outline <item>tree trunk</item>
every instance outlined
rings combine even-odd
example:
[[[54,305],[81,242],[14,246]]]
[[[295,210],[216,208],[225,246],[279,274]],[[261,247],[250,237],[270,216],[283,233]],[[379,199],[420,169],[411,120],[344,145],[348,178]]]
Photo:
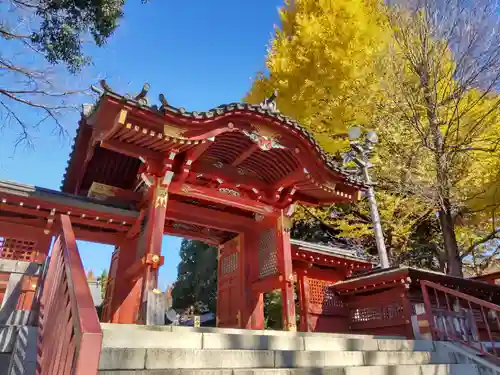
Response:
[[[439,209],[439,220],[441,227],[444,245],[446,253],[447,261],[447,274],[454,276],[463,277],[462,266],[462,262],[459,253],[458,245],[456,239],[454,224],[451,212],[451,210]]]
[[[439,124],[436,104],[434,99],[435,95],[430,86],[429,74],[426,68],[421,73],[421,84],[423,89],[426,107],[426,112],[432,140],[436,171],[436,186],[438,206],[439,219],[448,265],[447,270],[447,274],[460,277],[463,277],[461,260],[457,243],[450,199],[451,191],[449,177],[449,168],[447,156],[445,150],[443,136]]]

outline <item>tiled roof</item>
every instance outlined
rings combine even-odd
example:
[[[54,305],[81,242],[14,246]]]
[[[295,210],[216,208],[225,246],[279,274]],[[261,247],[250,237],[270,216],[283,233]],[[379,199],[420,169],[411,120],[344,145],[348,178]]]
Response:
[[[163,115],[168,112],[175,115],[194,120],[215,119],[237,111],[245,111],[257,113],[265,116],[270,119],[279,121],[282,125],[299,132],[307,139],[311,146],[317,153],[329,169],[344,176],[347,182],[359,186],[364,186],[363,181],[357,176],[343,168],[342,162],[336,160],[322,149],[310,132],[303,127],[296,121],[276,110],[275,102],[271,103],[267,100],[260,104],[253,104],[236,102],[227,104],[223,104],[213,109],[205,111],[189,111],[182,107],[179,108],[169,105],[163,94],[159,95],[160,106],[150,104],[147,94],[149,90],[149,85],[145,84],[141,92],[134,97],[121,95],[113,91],[104,80],[101,83],[102,90],[94,87],[91,88],[101,96],[111,96],[127,104]],[[97,107],[98,103],[94,106],[85,106],[81,114],[88,118]],[[78,136],[78,130],[77,130],[70,159],[73,157],[75,142]]]
[[[90,210],[103,213],[115,214],[121,216],[134,218],[138,216],[138,212],[102,204],[102,202],[89,198],[68,194],[53,190],[6,180],[0,180],[0,193],[5,193],[15,195],[22,197],[38,199],[66,206]]]
[[[352,248],[343,248],[336,246],[330,246],[314,243],[294,239],[290,239],[291,244],[307,250],[313,252],[328,255],[341,257],[363,262],[372,263],[365,259],[364,259],[357,255],[356,249]]]

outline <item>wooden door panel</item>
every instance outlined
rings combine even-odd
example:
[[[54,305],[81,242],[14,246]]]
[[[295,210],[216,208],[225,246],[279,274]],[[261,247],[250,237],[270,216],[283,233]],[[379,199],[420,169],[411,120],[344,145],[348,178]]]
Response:
[[[241,246],[242,242],[241,235],[240,235],[220,246],[220,250],[218,264],[218,284],[217,307],[217,326],[227,328],[241,328],[241,310],[243,294],[242,285],[242,265]]]

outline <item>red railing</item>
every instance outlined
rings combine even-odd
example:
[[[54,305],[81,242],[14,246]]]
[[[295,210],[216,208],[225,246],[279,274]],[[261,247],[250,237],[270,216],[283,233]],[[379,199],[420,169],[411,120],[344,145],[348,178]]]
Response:
[[[40,299],[39,332],[39,342],[37,375],[96,375],[98,371],[98,365],[102,342],[102,332],[79,253],[69,217],[61,214],[61,230],[54,244],[49,265],[44,277]]]
[[[421,280],[421,285],[427,319],[434,340],[459,342],[477,351],[481,354],[488,357],[496,362],[500,362],[500,306],[454,290],[429,281]]]

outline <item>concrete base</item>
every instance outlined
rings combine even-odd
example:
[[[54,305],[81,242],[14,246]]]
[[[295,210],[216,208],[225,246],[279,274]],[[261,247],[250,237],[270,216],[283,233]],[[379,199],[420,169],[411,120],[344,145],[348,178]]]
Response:
[[[448,351],[437,350],[433,342],[429,341],[357,335],[336,335],[320,333],[298,333],[275,331],[253,331],[226,329],[146,326],[102,324],[104,336],[99,375],[186,375],[190,374],[207,375],[244,375],[248,374],[281,375],[331,374],[336,375],[479,375],[477,366],[473,364],[458,364],[456,355]]]
[[[293,369],[277,369],[273,368],[249,369],[202,369],[204,370],[182,369],[152,370],[110,371],[100,371],[98,375],[474,375],[478,374],[475,369],[467,365],[423,365],[421,366],[383,366],[355,367],[315,368]]]

